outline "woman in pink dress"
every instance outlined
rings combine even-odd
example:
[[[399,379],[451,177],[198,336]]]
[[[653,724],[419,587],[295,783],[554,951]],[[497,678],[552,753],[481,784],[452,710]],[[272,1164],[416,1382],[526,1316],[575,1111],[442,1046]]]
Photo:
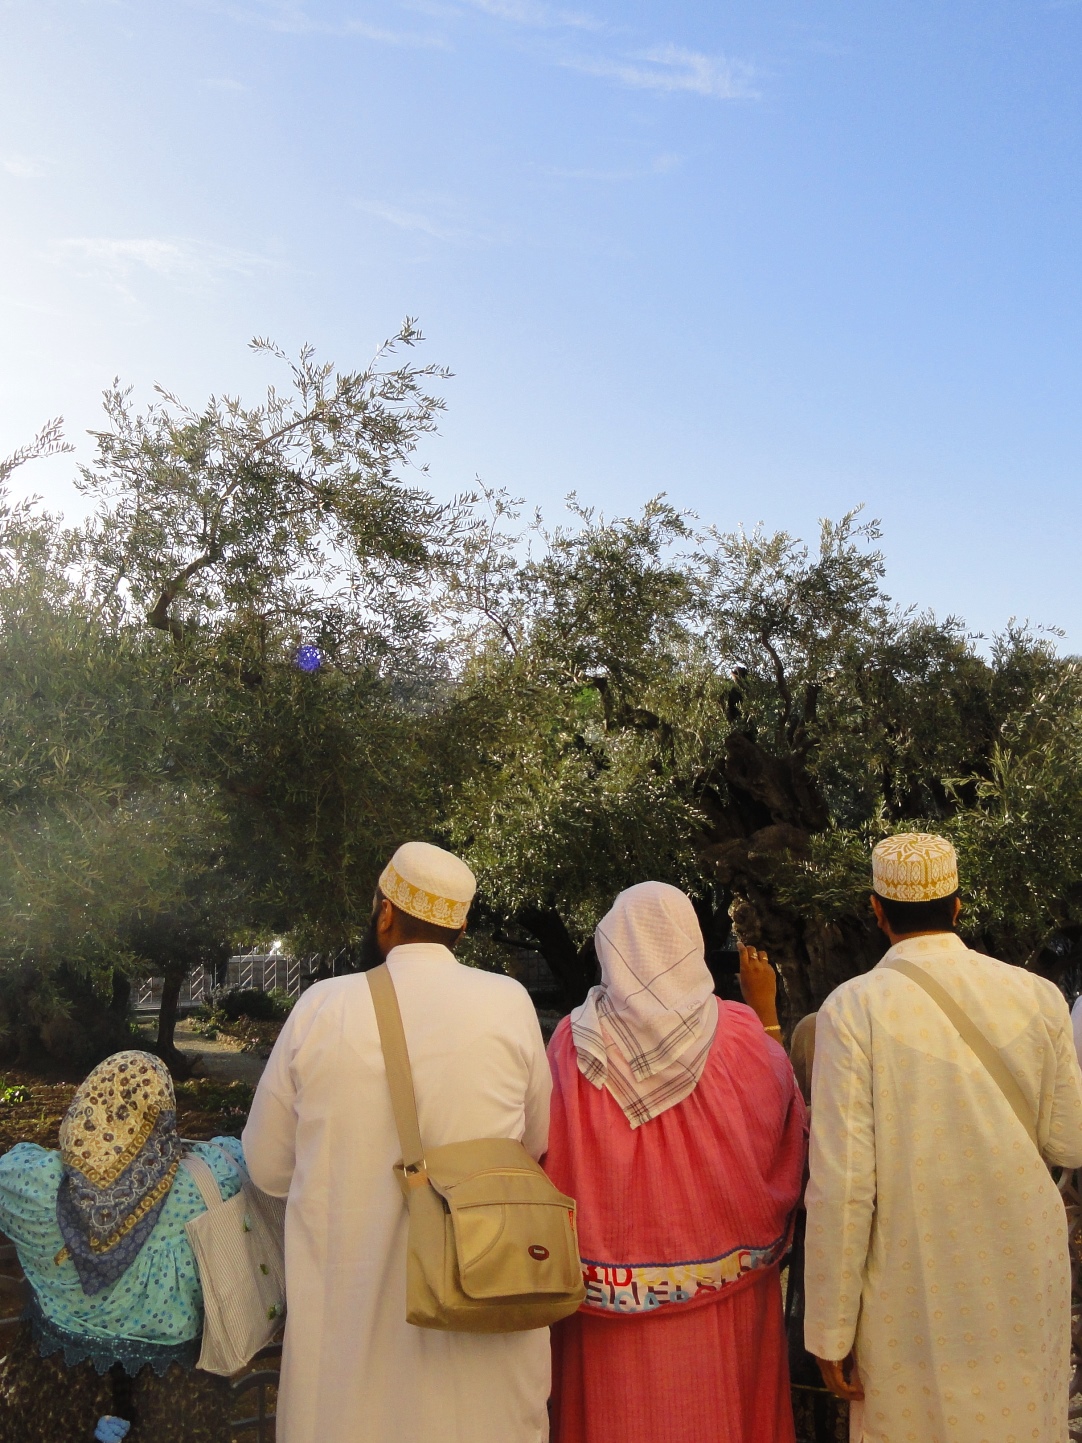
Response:
[[[587,1298],[580,1312],[553,1328],[553,1443],[794,1443],[779,1271],[802,1188],[807,1113],[787,1057],[749,1007],[716,998],[691,900],[674,887],[649,881],[621,893],[595,933],[602,978],[582,1006],[561,1022],[548,1049],[554,1081],[547,1172],[560,1189],[576,1198]]]

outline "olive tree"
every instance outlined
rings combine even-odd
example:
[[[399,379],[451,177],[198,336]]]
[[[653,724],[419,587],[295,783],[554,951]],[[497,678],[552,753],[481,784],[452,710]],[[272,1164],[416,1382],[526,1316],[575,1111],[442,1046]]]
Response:
[[[9,877],[3,881],[14,947],[45,976],[49,957],[95,982],[150,971],[166,976],[158,1048],[178,1067],[171,1031],[182,978],[194,962],[220,959],[240,939],[287,931],[302,945],[333,952],[354,947],[366,918],[378,853],[400,829],[431,828],[425,806],[436,788],[424,743],[427,697],[445,677],[438,618],[429,594],[470,531],[469,501],[434,502],[415,463],[416,447],[435,425],[443,403],[432,388],[447,372],[400,359],[422,339],[410,322],[360,371],[338,371],[305,349],[293,365],[267,341],[252,344],[285,370],[290,385],[253,406],[221,396],[194,410],[163,390],[143,412],[118,384],[105,394],[106,423],[77,482],[95,505],[90,521],[77,530],[15,506],[8,530],[22,526],[0,643],[13,679],[0,770],[10,782]],[[7,467],[63,444],[55,427]],[[27,557],[37,557],[38,598],[29,600]]]
[[[608,521],[578,509],[572,530],[513,533],[509,503],[497,497],[489,536],[477,541],[460,599],[475,619],[450,715],[464,748],[457,769],[465,779],[449,806],[451,833],[477,868],[498,937],[539,947],[550,963],[567,1006],[579,1000],[593,976],[588,934],[617,889],[647,877],[676,881],[694,896],[715,970],[724,972],[730,930],[770,951],[784,982],[784,1009],[792,1019],[813,1007],[839,982],[874,963],[885,945],[868,909],[868,851],[885,831],[930,826],[955,836],[972,889],[967,936],[1014,961],[1063,952],[1075,926],[1077,803],[1082,776],[1074,724],[1077,669],[1041,640],[1015,630],[983,654],[957,621],[898,609],[884,592],[877,526],[854,514],[823,524],[814,549],[786,534],[698,529],[658,500],[639,517]]]

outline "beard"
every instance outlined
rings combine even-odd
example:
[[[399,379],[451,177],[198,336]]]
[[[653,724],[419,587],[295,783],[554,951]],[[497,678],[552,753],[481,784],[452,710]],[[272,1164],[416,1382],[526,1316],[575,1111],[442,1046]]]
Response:
[[[366,972],[382,964],[385,959],[378,942],[376,931],[376,918],[373,914],[360,942],[358,952],[358,967],[361,972]]]

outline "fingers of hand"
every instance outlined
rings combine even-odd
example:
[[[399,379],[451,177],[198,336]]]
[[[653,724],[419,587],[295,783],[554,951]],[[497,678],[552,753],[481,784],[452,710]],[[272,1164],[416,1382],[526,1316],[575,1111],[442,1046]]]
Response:
[[[824,1383],[830,1392],[844,1401],[855,1401],[863,1399],[864,1394],[858,1378],[855,1374],[851,1382],[845,1379],[844,1363],[819,1359],[819,1365]]]
[[[768,956],[765,950],[757,949],[753,947],[742,945],[740,949],[741,965],[757,969],[769,966]]]
[[[847,1401],[855,1401],[864,1399],[864,1393],[855,1367],[848,1358],[840,1362],[830,1362],[824,1372],[824,1377],[828,1387],[836,1396]],[[851,1372],[851,1378],[846,1377],[847,1364]],[[830,1377],[826,1377],[829,1370]]]

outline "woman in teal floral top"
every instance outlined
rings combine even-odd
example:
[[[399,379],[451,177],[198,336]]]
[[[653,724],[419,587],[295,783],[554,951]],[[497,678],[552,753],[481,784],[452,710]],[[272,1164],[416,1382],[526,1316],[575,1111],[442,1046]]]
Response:
[[[184,1224],[205,1210],[198,1188],[181,1161],[185,1146],[177,1135],[175,1097],[167,1069],[150,1054],[129,1050],[105,1060],[79,1088],[60,1128],[60,1152],[21,1142],[0,1159],[0,1228],[14,1243],[33,1294],[28,1320],[0,1366],[0,1443],[90,1443],[99,1417],[111,1414],[131,1421],[128,1443],[219,1443],[228,1438],[228,1382],[196,1370],[202,1324],[202,1292]],[[244,1165],[239,1140],[223,1137],[191,1147],[212,1169],[224,1199],[238,1192],[241,1177],[222,1150]]]

